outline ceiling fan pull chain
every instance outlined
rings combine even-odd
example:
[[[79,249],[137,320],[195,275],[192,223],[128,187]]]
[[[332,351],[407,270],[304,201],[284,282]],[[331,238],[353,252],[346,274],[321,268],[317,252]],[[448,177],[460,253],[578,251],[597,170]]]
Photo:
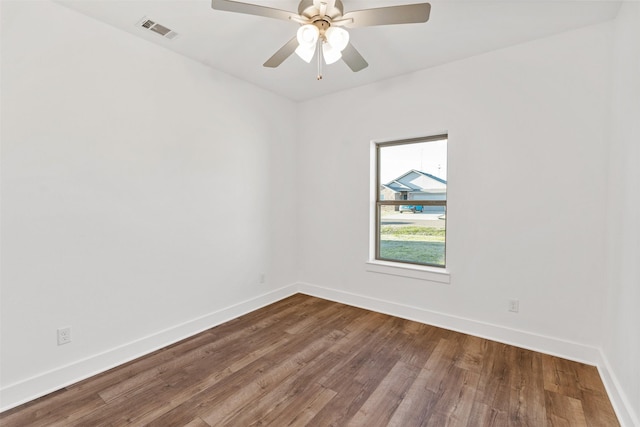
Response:
[[[322,39],[319,39],[317,45],[317,49],[318,53],[317,58],[317,80],[322,80],[322,48],[321,50]]]

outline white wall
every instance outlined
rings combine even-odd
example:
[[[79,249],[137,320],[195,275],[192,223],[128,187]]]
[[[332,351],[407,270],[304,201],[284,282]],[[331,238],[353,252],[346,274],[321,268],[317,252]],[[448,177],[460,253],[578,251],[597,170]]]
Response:
[[[606,23],[523,44],[307,102],[301,108],[300,129],[317,129],[319,122],[331,125],[326,132],[300,133],[300,171],[304,171],[304,191],[300,191],[300,277],[307,283],[309,291],[386,311],[575,358],[594,362],[601,339],[604,289],[606,170],[606,120],[609,108],[609,59],[612,24]],[[452,275],[450,285],[369,272],[365,268],[369,247],[370,141],[438,134],[449,131],[447,263]],[[520,314],[507,311],[507,298],[520,298]]]
[[[2,348],[1,353],[2,407],[6,407],[132,357],[283,296],[277,289],[294,283],[294,220],[289,216],[293,209],[295,132],[289,124],[296,113],[293,103],[179,56],[55,4],[41,1],[18,2],[2,1]],[[61,347],[56,345],[56,328],[72,325],[73,343]],[[260,273],[266,273],[266,283],[260,283]]]
[[[603,348],[606,359],[630,411],[628,425],[640,425],[640,309],[640,224],[640,102],[640,2],[625,2],[621,8],[616,22],[613,57],[612,124],[610,143],[607,234],[608,273],[607,278],[608,303],[606,309],[603,336]]]

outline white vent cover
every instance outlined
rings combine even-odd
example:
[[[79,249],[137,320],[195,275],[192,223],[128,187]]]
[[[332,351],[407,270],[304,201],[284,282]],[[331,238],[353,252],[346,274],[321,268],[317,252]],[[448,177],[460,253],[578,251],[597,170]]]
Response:
[[[178,33],[164,26],[145,16],[139,22],[138,20],[137,26],[155,32],[163,37],[171,40],[177,37]]]

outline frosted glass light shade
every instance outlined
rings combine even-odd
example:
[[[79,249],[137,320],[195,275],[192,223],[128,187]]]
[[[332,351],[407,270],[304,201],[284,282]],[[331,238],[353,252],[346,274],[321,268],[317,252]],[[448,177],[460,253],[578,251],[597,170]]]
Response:
[[[301,44],[296,48],[295,53],[303,60],[308,63],[310,63],[315,53],[315,44],[310,47],[306,47]]]
[[[344,50],[349,42],[349,33],[345,29],[338,27],[331,27],[326,30],[325,35],[327,41],[331,46],[331,47],[336,49],[340,52]]]
[[[341,59],[342,55],[339,50],[328,43],[323,43],[322,47],[323,51],[323,56],[326,64],[329,65],[334,63]]]
[[[319,29],[315,25],[307,24],[300,27],[297,32],[297,39],[300,46],[309,47],[315,47],[319,37]]]

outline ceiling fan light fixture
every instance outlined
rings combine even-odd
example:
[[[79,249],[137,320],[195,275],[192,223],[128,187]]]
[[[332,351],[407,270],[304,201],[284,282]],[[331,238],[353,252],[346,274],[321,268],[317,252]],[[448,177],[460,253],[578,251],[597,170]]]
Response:
[[[328,42],[324,42],[322,45],[322,51],[325,62],[328,65],[332,64],[336,62],[342,58],[342,54],[341,51],[334,47]]]
[[[345,49],[349,42],[349,33],[345,29],[338,27],[331,27],[326,30],[325,35],[326,40],[331,46],[331,47],[336,49],[340,52]]]
[[[314,48],[318,40],[319,36],[319,30],[315,25],[307,24],[300,27],[297,32],[297,38],[299,45],[308,48]]]
[[[308,63],[310,63],[315,53],[315,46],[308,47],[301,44],[296,48],[295,53],[303,60]]]

